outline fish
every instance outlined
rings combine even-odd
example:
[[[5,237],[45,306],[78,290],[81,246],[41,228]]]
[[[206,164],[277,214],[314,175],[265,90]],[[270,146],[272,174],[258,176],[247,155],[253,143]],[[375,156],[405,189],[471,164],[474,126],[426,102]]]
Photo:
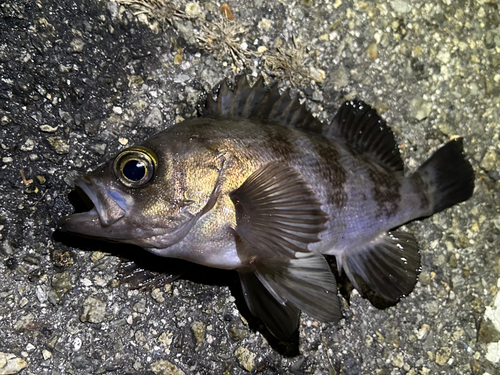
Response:
[[[403,163],[393,132],[372,107],[360,100],[347,100],[342,104],[331,122],[323,124],[287,91],[280,95],[276,84],[267,88],[261,76],[252,87],[244,76],[239,76],[233,84],[225,80],[220,83],[217,98],[208,96],[203,115],[173,125],[141,143],[121,151],[113,158],[74,182],[94,205],[88,212],[74,213],[59,220],[58,229],[65,232],[139,246],[160,257],[176,258],[214,268],[237,270],[245,300],[252,314],[260,318],[272,334],[282,340],[287,340],[297,331],[301,311],[322,322],[339,322],[342,314],[336,278],[325,256],[335,257],[339,274],[344,274],[361,294],[363,285],[387,302],[396,302],[413,291],[421,269],[420,253],[414,235],[397,228],[413,220],[425,218],[470,198],[474,189],[474,172],[464,153],[462,138],[452,139],[438,150],[413,173],[405,176]]]

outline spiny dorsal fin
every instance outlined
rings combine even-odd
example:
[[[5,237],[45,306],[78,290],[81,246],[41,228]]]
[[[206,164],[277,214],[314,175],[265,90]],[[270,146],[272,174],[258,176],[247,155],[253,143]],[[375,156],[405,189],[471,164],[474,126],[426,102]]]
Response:
[[[400,172],[404,172],[404,165],[399,152],[393,133],[384,120],[367,104],[358,100],[351,100],[344,103],[340,108],[329,127],[324,127],[323,135],[329,138],[340,139],[360,153],[369,157],[380,165],[393,171]]]
[[[270,122],[284,126],[290,126],[317,133],[321,133],[322,129],[322,125],[320,121],[313,117],[306,107],[299,102],[297,98],[291,98],[288,90],[280,96],[276,83],[269,88],[265,88],[262,75],[251,88],[244,75],[236,76],[234,90],[230,89],[225,78],[221,81],[217,99],[213,100],[210,96],[208,97],[204,116],[215,118],[242,118],[255,119],[266,122]]]

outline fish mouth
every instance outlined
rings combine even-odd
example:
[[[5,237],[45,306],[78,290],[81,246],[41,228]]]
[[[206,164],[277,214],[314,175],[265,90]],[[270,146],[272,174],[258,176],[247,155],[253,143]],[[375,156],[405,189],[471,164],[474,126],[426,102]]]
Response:
[[[121,219],[126,216],[127,209],[127,203],[122,194],[114,190],[99,185],[84,176],[75,181],[75,191],[78,195],[80,202],[78,209],[85,207],[88,211],[76,212],[68,216],[61,218],[58,223],[58,229],[64,232],[71,232],[79,234],[92,236],[99,235],[97,232],[114,224]]]

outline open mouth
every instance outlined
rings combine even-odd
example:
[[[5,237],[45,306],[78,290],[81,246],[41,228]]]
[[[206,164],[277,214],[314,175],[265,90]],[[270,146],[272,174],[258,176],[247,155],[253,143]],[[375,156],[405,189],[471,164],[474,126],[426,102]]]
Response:
[[[75,189],[69,193],[68,197],[70,201],[74,208],[74,213],[80,213],[87,212],[93,209],[95,206],[92,200],[79,185],[75,185]]]
[[[80,178],[75,181],[75,191],[78,195],[79,198],[84,206],[85,206],[86,210],[82,211],[75,211],[75,213],[83,213],[87,212],[92,211],[98,212],[101,208],[95,190],[91,187],[90,183],[85,182]]]
[[[79,202],[75,208],[75,213],[60,220],[58,224],[60,230],[78,233],[86,234],[90,231],[94,232],[98,231],[100,232],[125,217],[129,210],[129,206],[125,197],[122,193],[106,183],[107,182],[88,178],[85,176],[75,181],[75,192],[79,198]]]
[[[92,189],[89,187],[79,179],[80,180],[75,181],[75,190],[70,193],[69,197],[70,201],[74,208],[74,213],[68,216],[61,218],[58,223],[58,230],[78,233],[79,225],[90,222],[94,222],[100,219],[95,204],[96,200],[96,196]]]

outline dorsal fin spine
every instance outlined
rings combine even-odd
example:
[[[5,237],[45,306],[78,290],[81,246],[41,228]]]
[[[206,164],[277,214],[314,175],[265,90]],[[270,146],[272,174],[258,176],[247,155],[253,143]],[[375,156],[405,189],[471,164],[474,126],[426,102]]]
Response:
[[[293,115],[291,117],[291,121],[292,123],[296,123],[298,119],[298,118],[300,115],[300,108],[297,108],[293,113]]]
[[[269,88],[265,88],[262,76],[258,78],[252,88],[247,83],[245,76],[238,76],[235,81],[234,90],[231,90],[225,80],[221,81],[217,98],[215,103],[211,97],[208,97],[204,113],[205,116],[215,118],[223,118],[227,117],[238,118],[249,118],[284,126],[295,127],[305,130],[317,133],[321,133],[322,126],[320,122],[309,113],[305,106],[301,104],[296,98],[291,98],[289,89],[280,95],[276,83]]]

